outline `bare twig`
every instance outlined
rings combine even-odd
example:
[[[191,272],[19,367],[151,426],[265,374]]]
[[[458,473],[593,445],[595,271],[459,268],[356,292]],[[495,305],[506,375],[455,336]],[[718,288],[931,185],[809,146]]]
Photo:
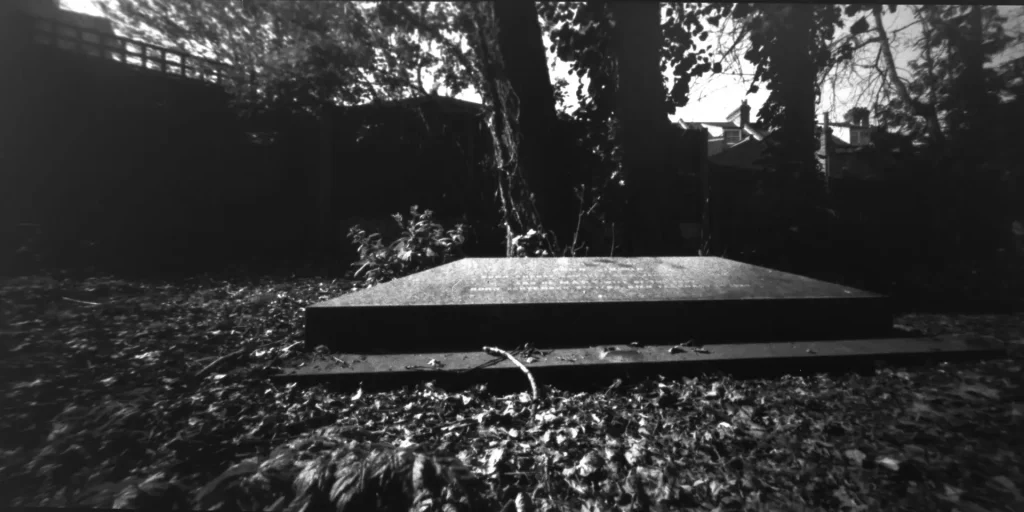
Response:
[[[354,279],[360,277],[361,273],[371,264],[371,262],[367,262],[361,266],[353,275]]]
[[[217,367],[227,361],[239,357],[251,349],[240,349],[218,358],[200,370],[196,375],[197,378],[201,379],[213,371]]]
[[[577,225],[574,233],[570,252],[570,256],[575,257],[577,252],[584,247],[585,244],[577,245],[579,234],[581,229],[582,221],[585,215],[590,215],[596,206],[594,204],[589,210],[584,210],[584,196],[583,189],[581,188],[577,190],[577,199],[579,200],[580,206],[577,222]]]
[[[724,52],[719,53],[722,57],[718,62],[719,65],[723,64],[727,58],[736,54],[735,50],[738,46],[746,41],[746,37],[749,31],[749,26],[745,23],[740,25],[740,29],[737,34],[735,30],[731,35],[733,39],[732,43],[728,49]],[[742,72],[740,74],[742,77]]]
[[[911,114],[924,118],[928,124],[930,135],[936,146],[941,146],[945,139],[935,110],[934,105],[924,104],[910,95],[908,87],[899,76],[888,37],[883,25],[881,6],[874,6],[872,10],[876,24],[876,30],[879,35],[881,55],[884,59],[890,83]]]
[[[609,256],[612,257],[614,256],[615,242],[615,224],[613,221],[612,225],[611,242],[611,247]]]
[[[532,374],[526,366],[510,353],[497,347],[488,347],[483,347],[483,351],[489,354],[497,356],[503,356],[517,366],[527,377],[531,387],[533,400],[536,401],[541,398],[541,393]]]

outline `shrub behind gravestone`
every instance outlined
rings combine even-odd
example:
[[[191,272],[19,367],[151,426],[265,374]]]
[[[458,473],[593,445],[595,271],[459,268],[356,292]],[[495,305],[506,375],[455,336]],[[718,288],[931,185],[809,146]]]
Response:
[[[465,240],[462,224],[456,224],[454,229],[447,230],[433,220],[433,213],[430,209],[419,213],[418,206],[412,206],[410,210],[411,217],[406,221],[402,215],[397,213],[392,216],[402,231],[394,241],[386,244],[381,233],[368,234],[358,225],[351,227],[347,236],[358,248],[359,260],[351,265],[358,268],[351,273],[351,278],[359,280],[363,286],[371,286],[428,269],[463,257],[461,248]]]

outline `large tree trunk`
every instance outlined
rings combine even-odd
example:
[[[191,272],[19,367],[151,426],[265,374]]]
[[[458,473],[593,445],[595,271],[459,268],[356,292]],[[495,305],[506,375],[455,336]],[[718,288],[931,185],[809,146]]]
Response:
[[[812,55],[814,22],[812,5],[793,5],[780,9],[776,14],[781,18],[775,21],[785,24],[779,35],[779,43],[785,46],[784,54],[790,56],[786,61],[778,63],[784,70],[780,75],[779,91],[784,108],[780,130],[785,139],[782,146],[784,167],[780,171],[797,186],[790,189],[796,196],[792,198],[797,202],[809,191],[804,189],[818,182],[814,155],[818,142],[815,136],[815,84],[816,70]]]
[[[502,174],[501,196],[510,233],[540,228],[558,238],[552,249],[571,242],[576,223],[577,204],[574,197],[571,146],[559,134],[553,87],[548,72],[544,46],[535,5],[531,2],[501,1],[471,5],[477,30],[472,41],[483,80],[482,95],[492,110],[491,129],[495,147],[496,166]]]
[[[785,106],[783,129],[787,136],[791,135],[792,161],[797,162],[798,170],[806,175],[813,175],[815,168],[814,154],[817,142],[815,135],[816,118],[815,113],[815,87],[816,69],[813,58],[814,5],[793,5],[787,16],[786,22],[791,24],[792,36],[784,39],[791,45],[792,58],[787,64],[789,68],[782,92]]]
[[[620,123],[621,131],[622,158],[628,192],[626,215],[628,236],[625,244],[630,255],[637,256],[669,255],[677,249],[681,238],[678,227],[679,219],[674,218],[672,204],[673,179],[664,147],[669,127],[668,112],[660,56],[663,39],[660,24],[660,5],[656,2],[610,2],[610,7],[616,23],[613,44],[618,70],[618,86],[615,113]]]
[[[537,209],[544,227],[555,233],[562,245],[570,243],[578,209],[573,191],[575,175],[570,143],[558,128],[555,94],[549,74],[544,44],[535,3],[510,0],[501,0],[493,3],[498,27],[498,41],[509,82],[519,101],[520,152],[523,174],[530,191],[535,195]]]
[[[965,66],[963,77],[965,86],[964,90],[969,94],[965,101],[967,112],[968,127],[972,138],[980,136],[982,129],[985,124],[987,99],[990,93],[986,87],[984,76],[985,53],[984,48],[984,25],[983,6],[975,5],[970,8],[967,15],[968,29],[964,35],[963,59]],[[983,142],[983,140],[973,140],[970,142]]]
[[[960,77],[965,95],[962,105],[965,111],[966,125],[959,148],[951,193],[956,208],[955,241],[957,249],[986,250],[994,244],[980,236],[986,231],[982,225],[985,215],[977,215],[982,211],[991,211],[991,205],[984,205],[984,197],[972,197],[971,186],[984,180],[981,169],[986,158],[991,153],[986,147],[990,138],[986,133],[990,125],[987,105],[990,92],[986,87],[984,75],[985,54],[984,49],[984,27],[983,6],[976,5],[969,8],[966,18],[968,28],[962,35],[961,58],[964,64],[964,72]]]
[[[815,134],[816,67],[813,54],[814,42],[814,5],[791,4],[784,6],[765,6],[766,22],[773,25],[780,50],[778,54],[785,55],[787,59],[770,63],[779,70],[777,89],[782,107],[782,116],[779,128],[779,146],[775,161],[781,194],[780,224],[784,259],[790,263],[802,256],[811,256],[803,243],[818,228],[818,210],[824,203],[824,181],[818,172],[815,154],[819,142]]]

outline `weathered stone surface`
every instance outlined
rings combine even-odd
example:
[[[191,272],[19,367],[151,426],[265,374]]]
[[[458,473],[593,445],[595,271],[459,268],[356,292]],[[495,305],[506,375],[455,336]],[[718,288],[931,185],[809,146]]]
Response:
[[[566,387],[591,385],[601,387],[609,385],[613,377],[686,374],[715,370],[761,373],[806,370],[827,366],[848,369],[859,363],[869,364],[877,360],[893,362],[914,362],[926,357],[947,360],[1005,356],[1005,349],[999,341],[960,336],[946,337],[908,337],[788,342],[757,342],[709,345],[703,348],[691,347],[675,350],[670,346],[618,346],[614,352],[603,346],[553,349],[529,358],[519,357],[541,384]],[[505,360],[488,366],[493,357],[479,350],[463,352],[426,352],[413,354],[365,355],[343,354],[339,357],[311,356],[303,365],[285,370],[276,378],[287,381],[331,382],[349,387],[391,388],[433,380],[446,389],[449,384],[459,386],[479,381],[490,382],[495,393],[500,385],[512,386],[511,392],[527,389],[526,379],[517,367]]]
[[[477,349],[484,344],[521,344],[529,341],[538,346],[577,346],[596,343],[627,343],[634,339],[676,342],[695,337],[707,342],[764,339],[839,338],[885,335],[892,326],[886,297],[795,275],[715,257],[643,257],[639,258],[552,258],[518,259],[494,258],[465,259],[306,308],[308,342],[314,346],[324,344],[334,350],[349,352],[402,352],[432,350]]]

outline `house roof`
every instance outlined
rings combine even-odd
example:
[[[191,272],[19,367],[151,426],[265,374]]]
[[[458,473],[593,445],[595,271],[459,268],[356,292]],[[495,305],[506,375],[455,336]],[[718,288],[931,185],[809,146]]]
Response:
[[[745,170],[750,170],[754,171],[763,169],[763,165],[754,163],[761,158],[767,146],[766,142],[762,140],[758,140],[752,137],[748,138],[719,153],[709,157],[709,161],[715,164],[722,166]]]
[[[852,147],[852,144],[848,143],[843,140],[839,138],[833,133],[831,136],[831,143],[833,148],[845,148]],[[823,128],[820,124],[816,129],[815,133],[816,137],[820,137],[822,132],[821,131]]]
[[[758,124],[749,124],[744,127],[744,132],[755,138],[757,140],[762,140],[768,136],[769,132]]]
[[[704,126],[712,126],[729,129],[738,129],[741,127],[737,124],[732,122],[688,122],[680,121],[679,124],[685,129],[689,129],[698,128]],[[763,127],[756,123],[750,123],[742,128],[745,133],[760,140],[768,135],[768,131]]]
[[[377,102],[370,102],[341,108],[353,113],[360,113],[386,109],[399,109],[420,107],[430,104],[437,106],[440,110],[448,112],[481,112],[484,106],[479,103],[471,102],[445,96],[425,95],[396,100]]]
[[[419,106],[430,103],[463,108],[468,109],[483,108],[482,103],[468,101],[446,96],[434,95],[422,95],[398,100],[386,101],[379,104],[398,106]],[[368,104],[358,105],[363,106]]]
[[[841,122],[831,122],[830,125],[832,127],[858,128],[865,129],[872,128],[869,126],[867,126],[856,124]]]
[[[692,122],[681,122],[684,126],[687,125],[701,125],[714,126],[724,128],[738,129],[739,125],[735,123],[727,121],[723,122],[706,122],[694,121]]]

